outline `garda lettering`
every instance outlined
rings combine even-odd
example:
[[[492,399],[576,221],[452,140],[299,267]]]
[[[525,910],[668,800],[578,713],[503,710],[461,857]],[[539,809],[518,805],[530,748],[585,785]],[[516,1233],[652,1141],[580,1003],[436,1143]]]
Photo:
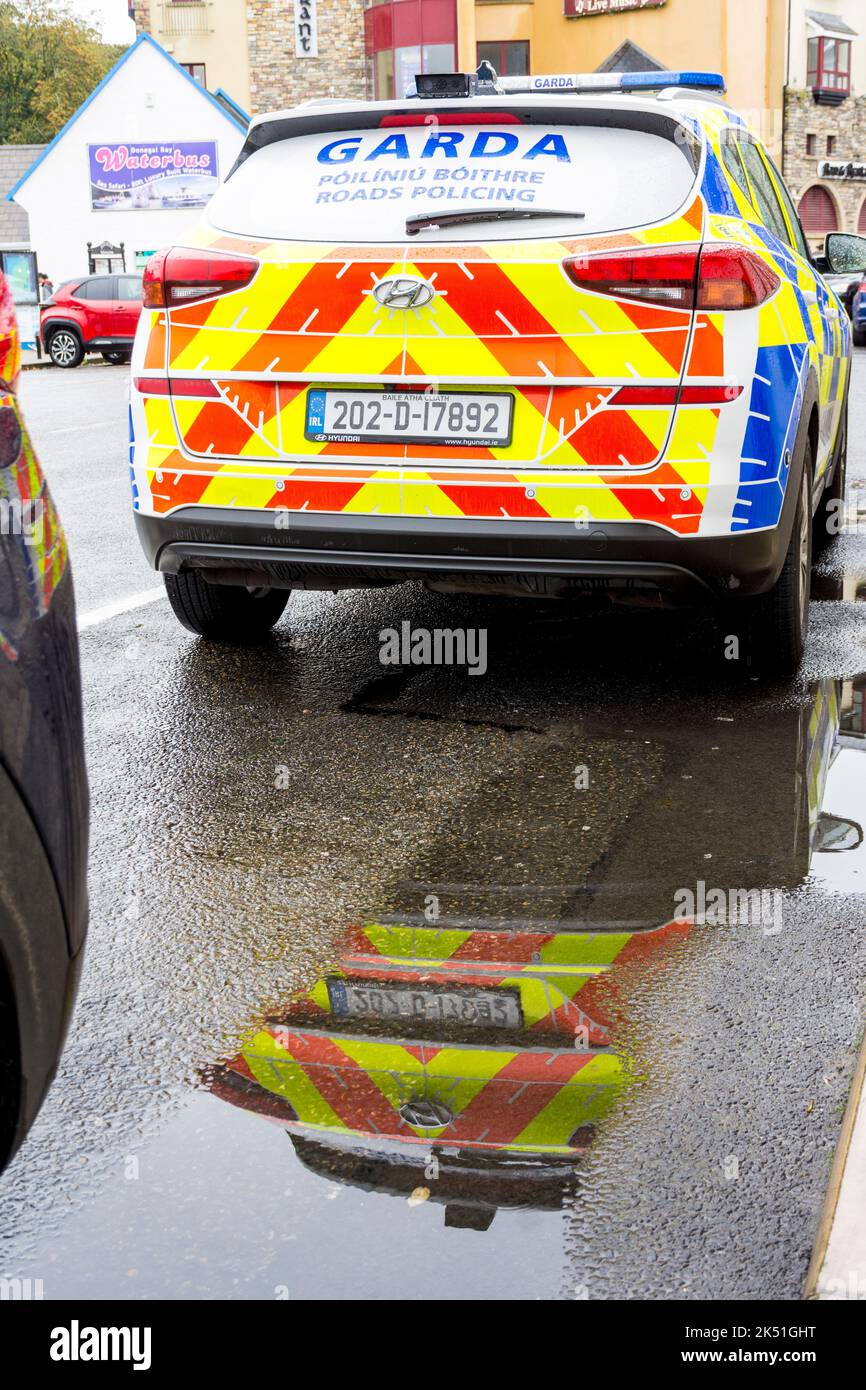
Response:
[[[519,146],[518,138],[513,133],[488,129],[473,135],[457,131],[434,131],[428,137],[419,155],[421,160],[466,158],[471,159],[496,158],[515,154]],[[527,161],[545,157],[561,163],[571,163],[570,157],[563,135],[556,133],[546,133],[517,157]],[[323,147],[316,156],[319,163],[329,165],[350,163],[358,159],[364,136],[351,136],[334,140]],[[407,135],[395,132],[379,142],[367,153],[359,157],[364,163],[386,158],[401,160],[410,160]]]

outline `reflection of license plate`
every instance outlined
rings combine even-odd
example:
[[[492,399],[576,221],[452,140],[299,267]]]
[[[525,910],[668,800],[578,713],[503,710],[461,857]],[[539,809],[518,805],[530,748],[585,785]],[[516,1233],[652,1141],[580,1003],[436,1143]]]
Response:
[[[306,437],[323,442],[435,442],[444,446],[468,446],[505,447],[511,442],[513,396],[509,393],[464,393],[396,392],[369,390],[352,391],[313,389],[307,395]]]
[[[414,988],[409,985],[375,982],[367,984],[342,979],[330,978],[327,983],[332,1012],[335,1016],[381,1020],[409,1021],[518,1029],[522,1028],[522,1013],[518,997],[513,993],[496,990]]]

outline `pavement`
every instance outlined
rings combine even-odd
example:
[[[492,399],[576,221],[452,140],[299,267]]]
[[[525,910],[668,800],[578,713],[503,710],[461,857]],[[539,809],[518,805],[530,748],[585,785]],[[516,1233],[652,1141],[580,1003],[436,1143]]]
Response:
[[[26,415],[68,533],[78,598],[93,809],[90,937],[79,999],[58,1077],[32,1134],[1,1182],[0,1267],[6,1277],[42,1278],[46,1298],[316,1298],[798,1299],[804,1294],[866,1019],[866,714],[866,531],[854,515],[866,487],[866,354],[857,353],[852,387],[849,474],[856,510],[815,574],[813,624],[802,673],[789,685],[770,684],[720,657],[705,615],[656,611],[573,611],[554,603],[433,595],[414,585],[368,593],[295,594],[270,643],[258,649],[208,648],[179,627],[138,550],[129,512],[123,367],[27,373],[21,385]],[[486,629],[489,669],[480,677],[453,666],[386,668],[379,663],[380,632],[408,620],[414,627]],[[542,990],[579,975],[592,1037],[563,1037],[553,1010],[532,1023],[522,973],[535,971]],[[417,956],[395,967],[376,998],[356,986],[376,942],[410,939],[464,960],[453,976]],[[760,920],[670,924],[685,894],[764,892]],[[473,1094],[459,1121],[470,1146],[422,1139],[381,1097],[457,1110]],[[267,1026],[290,1029],[297,1065],[263,1063]],[[478,1025],[497,988],[509,1001],[501,1034]],[[544,1138],[573,1129],[571,1154],[544,1153]],[[576,1052],[597,1083],[568,1089]]]

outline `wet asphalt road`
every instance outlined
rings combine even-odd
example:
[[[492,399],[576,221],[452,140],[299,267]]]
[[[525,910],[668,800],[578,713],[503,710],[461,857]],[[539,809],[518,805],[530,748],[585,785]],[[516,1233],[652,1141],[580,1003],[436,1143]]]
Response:
[[[434,596],[413,585],[373,594],[295,595],[269,646],[256,650],[211,649],[184,633],[163,600],[92,626],[81,636],[93,806],[90,940],[78,1005],[59,1076],[31,1137],[0,1184],[0,1273],[42,1279],[46,1297],[99,1298],[798,1298],[866,1013],[866,846],[825,853],[833,825],[866,823],[866,604],[866,519],[836,542],[816,577],[813,629],[803,675],[789,686],[770,685],[718,657],[716,637],[700,615],[617,611],[575,615],[553,604]],[[372,1082],[455,1108],[452,1081],[434,1081],[436,1048],[453,1046],[464,1070],[497,1047],[528,1067],[559,1077],[576,1045],[527,1017],[495,1037],[470,1023],[338,1019],[334,981],[353,973],[359,923],[394,931],[458,932],[485,969],[515,941],[514,970],[538,964],[538,941],[579,942],[578,961],[590,973],[614,937],[625,944],[608,973],[576,996],[606,1039],[581,1044],[611,1083],[566,1106],[542,1137],[580,1152],[519,1164],[512,1150],[440,1148],[440,1170],[425,1169],[432,1148],[394,1137],[374,1104]],[[69,537],[81,615],[156,583],[138,551],[127,504],[124,369],[30,372],[23,383],[25,410]],[[250,1082],[249,1031],[269,1017],[298,1032],[311,1057],[352,1041],[354,1072],[331,1068],[313,1129],[291,1124],[314,1069],[277,1076],[270,1092]],[[448,667],[389,670],[379,663],[379,631],[410,619],[414,627],[486,627],[490,668],[482,678]],[[710,888],[766,889],[771,912],[759,923],[657,931],[674,917],[675,893],[703,882]],[[493,1080],[476,1096],[477,1143],[513,1138],[532,1087]],[[849,481],[866,508],[866,356],[859,354],[852,388]],[[399,1044],[414,1062],[384,1064],[375,1046]],[[310,1022],[307,990],[332,1007]]]

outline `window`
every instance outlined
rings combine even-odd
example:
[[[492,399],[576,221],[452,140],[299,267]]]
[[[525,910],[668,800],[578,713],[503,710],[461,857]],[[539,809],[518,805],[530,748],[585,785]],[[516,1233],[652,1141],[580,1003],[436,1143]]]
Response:
[[[422,44],[422,69],[424,73],[449,73],[454,71],[456,66],[454,46],[449,43]]]
[[[724,165],[746,198],[751,202],[751,192],[740,157],[738,153],[736,136],[733,130],[726,128],[721,134],[721,151]]]
[[[121,275],[117,277],[117,299],[124,301],[139,301],[142,297],[142,280],[140,276]]]
[[[567,152],[568,161],[553,160],[543,173],[545,206],[579,214],[572,227],[563,222],[535,223],[535,236],[590,235],[661,222],[682,206],[695,185],[695,171],[687,142],[631,126],[632,114],[624,111],[622,126],[558,123],[544,112],[538,122],[509,126],[511,150],[503,151],[501,133],[493,141],[483,127],[452,125],[447,112],[440,112],[441,132],[420,125],[383,140],[382,130],[335,123],[336,129],[319,131],[280,140],[254,151],[218,189],[208,208],[208,224],[224,232],[241,228],[249,238],[334,241],[354,227],[365,241],[394,245],[405,241],[407,214],[442,207],[435,197],[446,160],[431,157],[443,134],[462,156],[469,155],[478,171],[477,188],[487,189],[487,197],[472,200],[478,208],[524,202],[506,174],[519,172],[540,140],[549,148],[552,135]],[[392,195],[382,199],[380,183],[364,184],[352,175],[372,166],[366,161],[376,150],[377,169],[392,171]],[[484,240],[514,239],[517,234],[511,221],[484,229]],[[465,242],[466,230],[458,225],[437,235],[439,241]],[[453,161],[454,187],[460,189],[462,157]],[[323,164],[334,174],[326,186],[321,183]]]
[[[823,235],[838,230],[838,217],[835,204],[829,192],[823,186],[815,185],[807,190],[799,203],[799,214],[805,232],[811,236]]]
[[[488,61],[499,76],[524,76],[530,74],[530,45],[528,41],[506,41],[504,42],[478,42],[477,47],[477,62]]]
[[[757,207],[765,224],[785,243],[791,244],[790,234],[770,177],[756,144],[749,140],[743,138],[738,145],[747,172],[753,195],[753,202]]]
[[[812,133],[806,135],[806,152],[807,156],[816,156],[817,152],[817,136]]]
[[[206,87],[206,65],[203,63],[181,63],[180,66],[203,87]]]
[[[92,278],[83,282],[75,293],[76,298],[90,301],[101,300],[110,300],[114,298],[113,277],[104,276]]]
[[[823,36],[808,39],[807,84],[814,91],[836,94],[841,98],[848,95],[850,91],[850,59],[851,41]]]
[[[374,59],[374,95],[376,100],[386,100],[394,97],[394,49],[387,48],[376,53]]]
[[[828,134],[826,142],[826,153],[828,157],[835,155],[836,137]]]
[[[777,167],[766,151],[762,151],[764,160],[769,169],[775,184],[776,191],[785,211],[793,233],[793,243],[789,242],[806,261],[811,259],[809,249],[803,231],[798,214],[788,190]]]

